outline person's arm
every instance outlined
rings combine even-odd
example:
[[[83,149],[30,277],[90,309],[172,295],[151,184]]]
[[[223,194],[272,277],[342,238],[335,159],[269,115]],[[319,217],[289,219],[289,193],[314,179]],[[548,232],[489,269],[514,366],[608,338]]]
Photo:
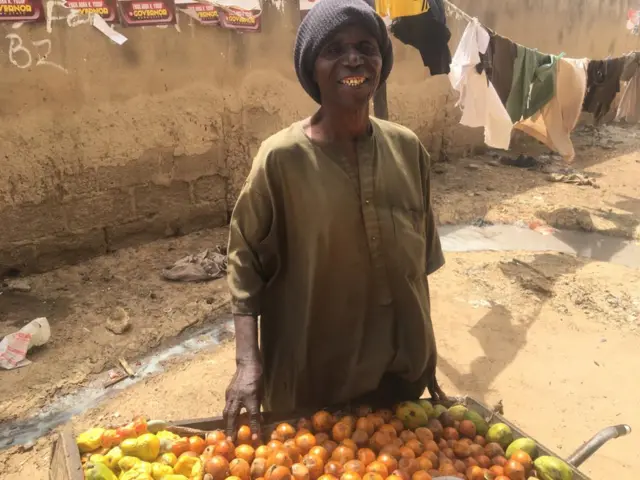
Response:
[[[426,234],[426,274],[430,275],[440,269],[445,263],[444,255],[442,250],[440,238],[438,232],[432,205],[431,180],[431,172],[430,157],[423,145],[420,145],[421,162],[423,171],[423,181],[425,196],[425,211],[427,212],[425,220],[426,224],[425,230]]]
[[[234,318],[236,341],[236,371],[226,391],[226,404],[223,414],[227,424],[227,432],[230,437],[235,437],[238,415],[243,407],[249,412],[251,429],[255,436],[260,433],[260,406],[262,398],[262,365],[258,339],[258,318],[261,314],[263,290],[273,274],[273,265],[278,253],[274,243],[275,221],[271,192],[262,149],[253,164],[252,169],[239,196],[231,218],[229,229],[228,260],[227,277],[231,298],[232,311]]]
[[[427,277],[441,268],[445,263],[444,255],[442,249],[431,201],[432,196],[431,191],[431,173],[430,157],[424,146],[420,145],[421,164],[425,197],[426,224],[425,228],[426,240],[426,262],[425,269]],[[437,358],[437,350],[434,343],[434,348],[429,357],[425,371],[427,375],[426,382],[431,398],[445,400],[447,396],[438,383],[436,374]],[[426,280],[426,295],[429,296],[428,277]]]

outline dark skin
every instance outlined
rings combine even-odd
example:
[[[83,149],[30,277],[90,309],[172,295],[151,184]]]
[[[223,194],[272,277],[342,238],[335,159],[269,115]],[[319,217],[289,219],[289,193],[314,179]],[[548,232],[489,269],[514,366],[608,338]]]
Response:
[[[318,142],[331,143],[341,149],[353,162],[357,163],[357,140],[371,133],[369,104],[379,85],[382,66],[382,59],[378,42],[364,29],[356,25],[343,28],[325,46],[316,60],[314,78],[321,91],[321,107],[304,125],[307,136]],[[223,413],[227,426],[227,434],[232,440],[235,436],[240,412],[244,406],[249,416],[249,424],[256,439],[260,434],[260,407],[262,399],[262,377],[263,371],[258,342],[257,318],[237,315],[234,318],[236,337],[236,359],[237,369],[226,391],[226,405]],[[432,378],[428,379],[428,390],[433,398],[447,398],[435,379],[435,367]]]

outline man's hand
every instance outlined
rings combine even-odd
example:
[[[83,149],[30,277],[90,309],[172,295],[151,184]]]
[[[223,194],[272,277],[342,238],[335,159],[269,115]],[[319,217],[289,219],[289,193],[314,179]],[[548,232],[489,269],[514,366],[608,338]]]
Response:
[[[438,383],[436,377],[435,368],[432,373],[427,380],[427,387],[429,392],[432,399],[438,401],[443,401],[447,399],[447,396],[441,388]]]
[[[234,440],[237,433],[237,422],[241,409],[244,407],[249,415],[251,431],[253,435],[253,440],[260,438],[261,428],[261,419],[260,408],[262,400],[263,389],[262,376],[263,371],[262,366],[259,360],[246,360],[238,362],[236,371],[229,385],[226,390],[225,397],[226,403],[223,415],[227,430],[227,436]]]

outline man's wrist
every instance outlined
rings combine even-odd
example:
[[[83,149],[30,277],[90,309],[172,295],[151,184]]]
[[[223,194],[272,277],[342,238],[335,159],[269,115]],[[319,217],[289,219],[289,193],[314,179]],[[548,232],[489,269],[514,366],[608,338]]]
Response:
[[[245,366],[259,364],[261,363],[260,355],[259,351],[252,351],[248,352],[238,352],[236,356],[236,362],[237,366]]]

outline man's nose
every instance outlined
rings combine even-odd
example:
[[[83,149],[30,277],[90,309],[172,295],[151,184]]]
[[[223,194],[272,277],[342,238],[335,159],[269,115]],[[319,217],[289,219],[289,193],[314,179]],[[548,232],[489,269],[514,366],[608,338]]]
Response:
[[[344,65],[351,67],[356,67],[362,65],[363,61],[363,57],[361,53],[354,47],[349,47],[349,48],[344,56]]]

